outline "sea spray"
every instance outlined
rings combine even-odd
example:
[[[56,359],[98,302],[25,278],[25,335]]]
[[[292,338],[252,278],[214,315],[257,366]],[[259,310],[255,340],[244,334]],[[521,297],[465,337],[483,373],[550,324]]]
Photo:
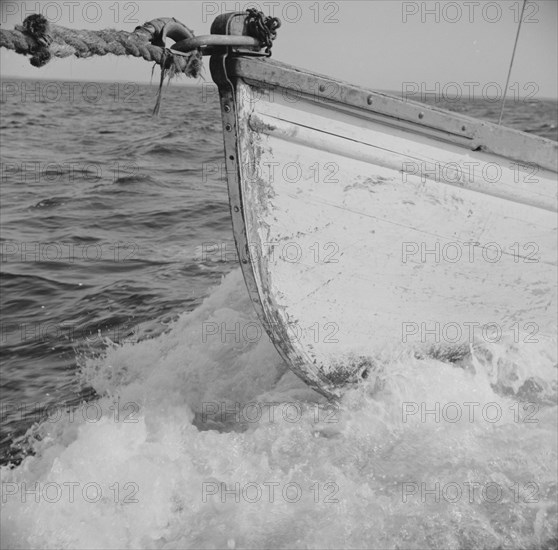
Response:
[[[246,323],[257,321],[239,270],[234,270],[195,310],[181,315],[168,331],[151,339],[109,346],[102,357],[91,358],[83,364],[82,381],[96,391],[100,398],[54,421],[44,421],[34,435],[32,452],[17,468],[2,467],[2,548],[410,548],[540,548],[556,537],[556,354],[554,342],[474,347],[460,365],[409,357],[385,365],[376,376],[347,391],[339,403],[328,403],[290,372],[265,334],[256,340],[203,337],[203,323]]]

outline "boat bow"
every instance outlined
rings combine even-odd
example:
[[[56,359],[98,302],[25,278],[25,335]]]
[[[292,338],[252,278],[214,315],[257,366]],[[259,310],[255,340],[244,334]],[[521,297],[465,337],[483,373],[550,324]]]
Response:
[[[329,396],[337,396],[345,385],[374,373],[384,363],[407,354],[437,356],[452,360],[475,346],[510,339],[519,343],[554,335],[556,328],[556,179],[558,151],[556,142],[355,86],[263,58],[255,52],[230,48],[212,55],[211,71],[220,93],[229,194],[235,240],[246,284],[257,312],[272,341],[293,370],[317,390]],[[215,32],[239,34],[246,33],[245,14],[223,15]]]

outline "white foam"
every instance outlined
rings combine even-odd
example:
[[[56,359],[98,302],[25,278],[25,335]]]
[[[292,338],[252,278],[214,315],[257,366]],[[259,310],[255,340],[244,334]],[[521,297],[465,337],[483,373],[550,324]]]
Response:
[[[81,414],[42,424],[34,453],[14,469],[2,468],[2,548],[459,548],[536,547],[556,534],[556,459],[555,354],[551,345],[506,345],[475,353],[463,369],[432,360],[403,359],[344,396],[338,410],[326,410],[324,400],[288,370],[265,334],[255,342],[207,335],[207,327],[245,325],[256,320],[239,269],[228,275],[197,310],[183,314],[168,332],[149,340],[110,347],[102,359],[90,359],[84,367],[83,379],[102,396],[95,404],[104,415],[97,417],[92,407],[88,423]],[[466,493],[455,503],[426,494],[422,503],[420,485],[467,489],[466,482],[503,487],[502,499],[491,504],[478,491],[472,503]],[[535,376],[539,383],[535,423],[518,422],[514,415],[526,380]],[[465,417],[456,422],[426,414],[422,422],[420,411],[439,407],[452,419],[449,403],[479,402],[474,422]],[[500,409],[503,417],[495,423],[482,418],[482,407],[491,402],[491,414]],[[240,416],[212,414],[225,403],[232,411],[238,402]],[[32,494],[22,503],[22,482],[29,489],[39,487],[39,503]],[[89,500],[100,490],[103,496],[96,504],[83,498],[82,489],[90,482]],[[403,499],[404,483],[417,483],[418,493]],[[46,502],[44,484],[51,483],[46,496],[54,500],[57,487],[63,490],[58,502]],[[288,502],[297,488],[302,492],[299,502]],[[276,483],[274,502],[269,502],[270,483]],[[76,482],[73,503],[69,500],[69,485]],[[246,418],[259,411],[261,419],[251,422]],[[529,502],[532,488],[539,502]],[[222,493],[221,482],[234,492]],[[410,414],[416,404],[420,412]]]

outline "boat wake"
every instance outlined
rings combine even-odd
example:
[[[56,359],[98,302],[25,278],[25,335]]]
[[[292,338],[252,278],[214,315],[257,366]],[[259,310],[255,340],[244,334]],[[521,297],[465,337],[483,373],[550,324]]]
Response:
[[[103,357],[90,357],[83,362],[82,381],[101,397],[74,410],[58,410],[27,434],[33,452],[16,467],[2,467],[2,548],[549,548],[557,541],[556,482],[557,437],[555,343],[497,343],[475,348],[457,366],[430,358],[399,358],[345,393],[339,403],[329,403],[290,372],[257,322],[240,271],[235,269],[196,310],[182,314],[166,333],[142,341],[108,345]]]

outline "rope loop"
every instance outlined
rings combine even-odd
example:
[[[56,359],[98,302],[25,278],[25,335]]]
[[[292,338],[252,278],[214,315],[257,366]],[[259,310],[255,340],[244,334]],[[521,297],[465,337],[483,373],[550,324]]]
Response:
[[[0,29],[0,46],[13,50],[17,53],[31,55],[31,64],[37,67],[42,67],[54,57],[62,58],[72,56],[80,58],[111,54],[141,57],[148,61],[153,61],[164,69],[172,70],[172,74],[184,73],[188,76],[196,77],[200,75],[202,55],[200,51],[193,51],[185,55],[174,55],[164,46],[167,37],[179,42],[194,37],[194,33],[186,26],[174,18],[158,18],[144,24],[131,32],[109,29],[99,31],[70,29],[51,23],[41,14],[28,15],[21,25],[17,25],[13,30]]]
[[[42,14],[32,14],[12,31],[0,28],[0,46],[13,50],[21,54],[31,55],[30,61],[33,66],[42,67],[55,57],[62,58],[72,56],[83,58],[110,54],[119,55],[130,55],[154,62],[161,67],[161,79],[154,114],[158,112],[161,101],[163,81],[181,74],[192,77],[198,77],[202,69],[202,52],[197,49],[184,54],[175,54],[165,46],[165,39],[170,38],[178,42],[193,38],[195,33],[175,18],[159,18],[145,23],[132,32],[110,29],[95,31],[70,29],[51,23]]]
[[[33,66],[41,67],[50,61],[52,55],[48,48],[54,39],[50,34],[50,25],[48,20],[41,14],[32,14],[24,20],[22,26],[17,29],[34,40],[34,44],[30,45],[30,52],[32,55],[30,62]]]

